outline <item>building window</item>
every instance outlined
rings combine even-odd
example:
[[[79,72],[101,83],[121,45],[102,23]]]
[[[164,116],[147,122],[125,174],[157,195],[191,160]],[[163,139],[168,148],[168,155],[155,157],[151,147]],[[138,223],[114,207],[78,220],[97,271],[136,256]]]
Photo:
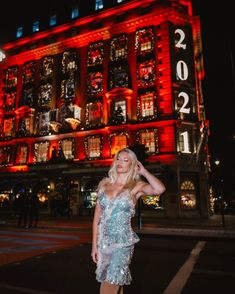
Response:
[[[39,91],[38,98],[38,102],[39,106],[42,106],[49,105],[51,101],[52,97],[52,85],[50,83],[46,83],[48,84],[42,85],[40,86]]]
[[[136,32],[135,47],[138,55],[141,54],[151,53],[153,51],[154,47],[154,43],[153,32],[152,28],[143,28],[145,29],[140,29]]]
[[[110,59],[113,61],[119,60],[120,59],[127,58],[127,36],[125,35],[120,35],[122,36],[115,37],[111,40],[110,51]]]
[[[86,124],[88,127],[92,127],[101,125],[102,121],[102,115],[103,117],[102,108],[102,103],[100,102],[93,102],[95,103],[91,103],[87,104],[86,115]]]
[[[88,159],[93,159],[101,157],[101,149],[102,151],[101,142],[101,137],[99,136],[91,136],[93,137],[88,137],[86,140],[87,146],[86,151]]]
[[[17,134],[17,136],[21,137],[25,137],[30,136],[31,132],[32,126],[31,118],[29,117],[23,117],[20,119],[19,120]]]
[[[103,63],[104,53],[104,43],[102,42],[97,42],[89,45],[88,52],[88,57],[87,62],[88,66],[95,66]]]
[[[141,87],[148,86],[149,86],[153,84],[155,80],[155,61],[153,60],[149,60],[138,64],[137,70],[138,72],[138,77],[137,75],[138,81],[138,86],[143,86]]]
[[[79,8],[78,7],[74,7],[71,12],[71,19],[74,19],[78,17],[79,15]]]
[[[18,71],[18,67],[16,66],[12,67],[9,67],[4,73],[4,75],[5,87],[9,88],[12,87],[16,87],[17,85],[18,80],[17,79]]]
[[[14,125],[14,118],[8,118],[4,119],[4,125],[3,127],[4,137],[13,137],[14,135],[15,126]]]
[[[17,146],[16,155],[15,164],[18,165],[25,164],[27,163],[28,153],[28,146],[24,144],[20,145]]]
[[[140,144],[143,144],[147,148],[147,152],[148,154],[152,154],[158,152],[158,145],[157,134],[157,130],[143,130],[139,132],[140,138]]]
[[[38,126],[39,130],[39,135],[47,135],[49,134],[50,126],[50,113],[49,111],[47,112],[43,112],[38,114],[39,118]]]
[[[21,38],[23,35],[23,27],[21,26],[19,27],[17,27],[16,34],[16,38]]]
[[[34,32],[38,32],[39,30],[39,21],[34,21],[33,24],[32,31]]]
[[[78,58],[77,53],[76,51],[66,51],[63,53],[62,62],[62,71],[65,75],[69,75],[70,77],[74,76],[76,71],[77,71],[78,67],[77,62],[78,62]]]
[[[23,68],[23,75],[22,73],[23,78],[23,82],[24,84],[31,83],[35,81],[36,62],[34,61],[31,61],[24,63]]]
[[[4,166],[9,164],[11,163],[12,151],[12,147],[10,146],[3,146],[5,147],[0,147],[0,166]]]
[[[49,26],[50,25],[51,26],[55,26],[57,22],[57,20],[56,15],[54,15],[50,16]]]
[[[154,115],[154,94],[155,93],[151,92],[140,96],[140,114],[142,118],[149,117]]]
[[[49,146],[49,142],[45,141],[46,142],[35,143],[34,148],[34,160],[36,163],[45,162],[47,161],[48,155]]]
[[[88,74],[88,92],[91,94],[96,94],[103,91],[103,74],[100,72],[93,72]]]
[[[66,159],[70,160],[74,159],[74,140],[71,138],[67,139],[64,139],[59,142],[59,146],[62,148],[64,155]]]
[[[113,124],[120,125],[118,124],[126,123],[127,110],[126,107],[126,100],[121,100],[119,101],[115,101],[112,105],[111,115],[110,119],[110,123]]]
[[[75,80],[72,76],[72,78],[66,80],[62,80],[61,85],[61,98],[66,101],[72,102],[75,97],[75,90],[76,86],[75,84]]]
[[[5,102],[4,109],[5,111],[9,111],[14,110],[15,106],[16,96],[16,92],[15,90],[11,90],[13,91],[6,92],[4,96]]]
[[[182,182],[180,189],[181,190],[180,195],[181,207],[184,209],[195,209],[196,207],[196,191],[194,183],[190,180],[186,180]]]
[[[44,79],[48,78],[52,78],[53,74],[54,66],[54,61],[53,57],[47,56],[45,57],[43,57],[40,63],[40,75],[41,79],[46,78]]]
[[[120,150],[127,147],[128,143],[127,145],[127,134],[123,133],[119,134],[115,134],[111,135],[111,156],[113,156]]]
[[[26,105],[30,107],[34,106],[33,105],[34,96],[35,94],[33,86],[32,88],[31,86],[28,90],[27,88],[22,90],[22,96],[20,102],[19,100],[19,105],[22,106]]]
[[[101,0],[96,0],[95,3],[95,10],[99,10],[103,8],[103,1]]]
[[[123,88],[127,88],[130,86],[129,71],[128,65],[123,65],[119,66],[112,66],[110,70],[109,76],[109,89],[112,90],[113,88],[117,88],[119,87]]]

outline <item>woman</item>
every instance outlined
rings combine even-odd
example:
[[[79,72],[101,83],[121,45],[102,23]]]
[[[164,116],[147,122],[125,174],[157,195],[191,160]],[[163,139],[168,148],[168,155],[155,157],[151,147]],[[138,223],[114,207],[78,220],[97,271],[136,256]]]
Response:
[[[94,215],[93,224],[92,249],[91,255],[93,260],[97,265],[96,272],[96,279],[101,283],[100,290],[100,294],[112,294],[123,293],[122,286],[130,284],[131,278],[129,266],[132,256],[135,243],[139,241],[138,236],[133,231],[131,227],[131,219],[134,215],[135,211],[135,204],[141,195],[150,195],[161,194],[165,191],[165,187],[162,182],[145,169],[143,165],[138,161],[134,152],[127,148],[118,152],[115,156],[107,177],[100,182],[98,188],[98,197]],[[148,182],[141,181],[140,178],[141,175],[145,177]]]

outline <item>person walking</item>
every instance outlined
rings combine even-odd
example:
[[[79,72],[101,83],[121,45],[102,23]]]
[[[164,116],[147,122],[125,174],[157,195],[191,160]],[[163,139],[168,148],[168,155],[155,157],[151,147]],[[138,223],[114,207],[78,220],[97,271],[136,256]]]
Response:
[[[100,294],[112,294],[123,293],[123,286],[130,284],[132,279],[129,267],[133,253],[134,248],[134,244],[138,242],[139,238],[136,233],[132,230],[131,223],[131,219],[135,213],[135,205],[141,195],[151,195],[162,194],[165,190],[164,184],[147,170],[138,160],[134,152],[128,148],[125,148],[116,153],[107,177],[103,178],[100,182],[97,189],[98,191],[97,201],[93,218],[92,233],[92,248],[91,255],[93,260],[96,264],[96,278],[100,285]],[[146,182],[140,179],[142,175],[148,181]]]

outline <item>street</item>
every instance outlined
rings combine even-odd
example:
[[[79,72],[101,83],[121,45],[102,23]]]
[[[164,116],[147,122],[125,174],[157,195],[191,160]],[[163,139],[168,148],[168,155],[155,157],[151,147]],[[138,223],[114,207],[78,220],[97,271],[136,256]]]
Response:
[[[206,238],[148,235],[140,235],[141,241],[136,245],[131,267],[132,276],[133,280],[131,285],[124,288],[124,294],[158,294],[162,293],[167,294],[188,293],[193,294],[213,292],[214,293],[230,293],[234,286],[235,270],[234,266],[235,262],[235,239],[231,240],[214,238]],[[27,259],[6,264],[0,267],[0,294],[26,293],[39,294],[73,294],[77,293],[88,294],[99,294],[99,285],[95,279],[95,266],[92,262],[90,255],[91,245],[89,241],[86,241],[78,243],[70,244],[61,249],[57,250],[54,249]]]

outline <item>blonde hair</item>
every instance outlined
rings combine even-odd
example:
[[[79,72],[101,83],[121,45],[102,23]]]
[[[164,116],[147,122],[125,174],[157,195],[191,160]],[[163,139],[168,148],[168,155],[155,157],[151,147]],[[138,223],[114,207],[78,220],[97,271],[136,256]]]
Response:
[[[140,180],[140,176],[138,174],[137,167],[136,169],[138,159],[137,159],[136,155],[133,151],[128,148],[123,148],[115,154],[112,164],[108,173],[108,177],[107,177],[102,180],[101,181],[98,186],[98,191],[103,191],[106,185],[114,183],[117,179],[118,176],[117,171],[117,161],[118,157],[121,153],[126,152],[130,156],[131,164],[130,169],[126,178],[126,182],[124,186],[125,189],[130,189],[130,190],[135,186],[136,182]]]

